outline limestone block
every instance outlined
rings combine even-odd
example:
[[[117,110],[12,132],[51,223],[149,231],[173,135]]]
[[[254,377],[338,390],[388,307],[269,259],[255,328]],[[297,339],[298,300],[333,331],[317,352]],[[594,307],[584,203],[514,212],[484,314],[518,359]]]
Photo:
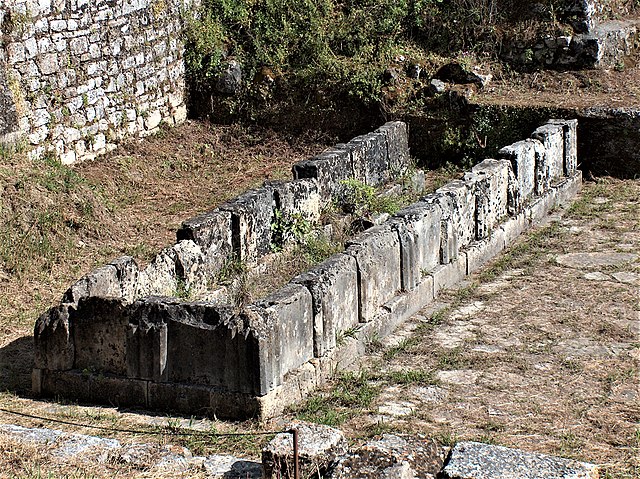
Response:
[[[538,140],[544,145],[546,152],[545,162],[546,166],[546,171],[537,171],[537,178],[538,184],[537,189],[539,193],[548,189],[550,183],[564,175],[564,133],[562,125],[555,123],[548,123],[536,129],[532,134],[531,137]],[[542,186],[541,183],[540,176],[542,176]]]
[[[359,235],[347,244],[346,253],[356,258],[359,278],[359,300],[360,322],[371,321],[376,315],[379,307],[392,298],[401,288],[401,272],[400,243],[398,235],[389,225],[380,225],[372,228]]]
[[[444,460],[442,449],[435,440],[427,440],[417,437],[407,437],[385,434],[380,439],[372,440],[343,456],[335,467],[327,477],[333,479],[367,478],[371,479],[402,478],[412,479],[417,477],[424,478],[435,478],[442,468]]]
[[[375,131],[384,134],[386,140],[388,163],[391,175],[395,177],[402,174],[411,166],[411,161],[408,140],[408,127],[406,123],[398,121],[394,121],[386,123]]]
[[[529,226],[529,222],[527,218],[527,214],[524,212],[522,212],[516,216],[510,218],[507,221],[500,225],[500,229],[502,230],[504,234],[505,246],[507,247],[517,239]]]
[[[413,289],[420,283],[426,272],[431,270],[440,263],[441,228],[442,216],[439,206],[433,203],[418,202],[398,212],[392,221],[392,228],[396,230],[400,239],[401,259],[401,268],[402,290],[407,291]]]
[[[476,175],[483,180],[476,184],[477,223],[476,228],[476,238],[479,239],[486,237],[487,233],[491,231],[507,216],[508,208],[509,172],[511,168],[509,162],[502,160],[487,159],[472,168],[472,174]]]
[[[122,297],[122,292],[118,268],[112,264],[97,268],[83,277],[71,286],[64,294],[62,300],[63,303],[77,304],[80,299],[91,296],[108,297],[114,297],[118,298]]]
[[[40,316],[36,322],[34,330],[35,351],[34,354],[34,368],[56,370],[67,370],[73,368],[74,358],[74,346],[70,331],[69,316],[69,304],[62,304],[51,309]]]
[[[476,210],[475,194],[470,185],[460,180],[453,180],[435,192],[441,196],[436,195],[437,200],[440,204],[442,211],[448,210],[451,211],[451,220],[452,220],[458,248],[462,249],[475,239],[476,233],[476,226],[475,222]],[[446,212],[442,215],[446,218]]]
[[[505,234],[504,230],[497,228],[491,232],[491,235],[479,241],[472,243],[466,251],[467,259],[467,273],[468,275],[480,269],[485,264],[505,249]]]
[[[317,179],[301,179],[292,181],[276,181],[270,182],[264,185],[273,189],[273,194],[275,207],[288,217],[296,215],[314,224],[319,220],[321,211],[324,204],[321,199]]]
[[[165,298],[150,298],[140,305],[133,319],[141,323],[166,323],[166,364],[161,377],[169,382],[193,384],[218,388],[222,391],[258,394],[258,381],[261,365],[258,359],[259,350],[257,334],[243,317],[236,315],[228,308],[222,308],[206,303],[185,303]],[[131,351],[135,351],[135,341],[131,342]],[[136,363],[133,356],[132,365]]]
[[[448,264],[456,259],[459,251],[457,230],[456,230],[453,219],[453,202],[451,197],[440,193],[434,193],[426,196],[421,199],[422,202],[436,205],[440,210],[441,215],[440,236],[440,264]]]
[[[444,265],[440,265],[433,269],[429,274],[433,279],[434,297],[436,297],[439,291],[449,288],[460,282],[466,276],[467,268],[466,252],[459,255],[455,260],[448,264]]]
[[[346,152],[350,161],[351,173],[350,177],[356,180],[366,184],[367,175],[366,154],[366,145],[362,142],[350,142],[346,144],[337,144],[335,148]]]
[[[298,430],[298,444],[300,477],[306,478],[322,476],[337,462],[338,458],[346,453],[348,445],[346,438],[340,430],[325,425],[297,422],[286,428]],[[293,438],[291,433],[280,433],[273,438],[262,451],[262,461],[265,478],[293,478]]]
[[[232,240],[232,249],[238,259],[248,264],[255,264],[258,259],[270,252],[271,238],[271,223],[273,219],[273,198],[271,189],[263,187],[255,190],[251,190],[220,206],[219,210],[231,212]]]
[[[232,254],[232,241],[231,212],[218,209],[202,214],[183,222],[180,228],[177,232],[177,241],[190,240],[197,244],[202,250],[204,254],[204,258],[203,269],[214,275]]]
[[[368,185],[375,186],[383,183],[389,180],[390,176],[390,168],[387,151],[386,134],[379,132],[375,132],[353,138],[347,145],[347,148],[351,148],[352,163],[355,171],[356,161],[364,161],[360,166],[364,166],[364,183]],[[354,154],[356,152],[363,153],[363,157]]]
[[[590,479],[597,477],[598,469],[596,465],[563,458],[481,443],[473,442],[459,442],[452,451],[448,462],[442,473],[442,477],[446,479],[495,479],[505,477],[517,479]]]
[[[350,156],[348,151],[337,148],[330,148],[311,159],[302,161],[293,166],[293,173],[294,179],[313,178],[317,179],[319,191],[323,201],[328,201],[340,194],[343,189],[341,181],[354,177]]]
[[[354,257],[343,254],[337,254],[303,274],[293,279],[292,282],[305,285],[311,293],[313,302],[313,323],[314,355],[319,358],[335,347],[337,338],[340,333],[359,324],[358,297],[358,282],[356,261]]]
[[[88,370],[82,371],[43,371],[42,384],[42,395],[65,397],[75,401],[84,401],[94,403],[104,403],[117,407],[139,406],[146,405],[147,393],[147,381],[114,377],[99,372],[95,373]]]
[[[264,370],[261,380],[261,393],[264,394],[280,384],[287,373],[296,369],[314,357],[314,332],[313,299],[311,294],[307,288],[299,284],[289,283],[254,306],[261,316],[268,318],[267,322],[272,325],[268,341],[265,347],[269,348],[267,361],[261,363]],[[270,367],[272,374],[268,375]]]
[[[177,293],[178,287],[178,282],[176,272],[176,252],[171,248],[166,248],[157,255],[145,269],[139,272],[135,296],[137,298],[141,298],[147,296],[173,296]]]
[[[531,139],[527,139],[502,148],[498,153],[499,158],[510,161],[517,185],[516,196],[514,203],[516,208],[525,203],[536,191],[536,165],[544,162],[543,157],[545,153],[544,147],[540,141]]]
[[[562,125],[564,136],[564,176],[571,176],[577,169],[578,160],[577,157],[577,132],[578,120],[574,119],[570,120],[566,120],[552,119],[547,123],[552,124]]]
[[[136,299],[135,296],[139,271],[138,265],[132,257],[127,256],[123,256],[111,262],[110,265],[116,269],[116,275],[120,288],[120,296],[128,302],[132,302]]]
[[[126,362],[126,334],[128,323],[126,315],[126,302],[120,298],[87,297],[81,298],[76,309],[69,309],[69,319],[70,329],[75,347],[74,368],[79,370],[96,371],[120,375],[125,375],[127,371]]]
[[[178,242],[171,248],[175,254],[175,271],[176,275],[184,284],[185,291],[181,291],[190,295],[202,293],[207,290],[207,276],[206,271],[203,267],[205,261],[203,252],[199,246],[194,242],[190,240],[184,240]]]

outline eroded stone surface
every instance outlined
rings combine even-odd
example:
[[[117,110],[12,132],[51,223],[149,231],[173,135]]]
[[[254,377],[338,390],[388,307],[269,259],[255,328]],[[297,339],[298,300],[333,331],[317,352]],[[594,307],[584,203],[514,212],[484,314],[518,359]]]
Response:
[[[442,477],[446,479],[592,479],[596,477],[597,469],[596,465],[547,455],[530,453],[505,447],[473,442],[461,442],[454,447],[447,465],[444,469]]]
[[[590,253],[567,253],[556,257],[556,262],[562,265],[574,268],[581,269],[599,268],[606,266],[617,266],[636,261],[640,257],[634,253],[597,252]]]

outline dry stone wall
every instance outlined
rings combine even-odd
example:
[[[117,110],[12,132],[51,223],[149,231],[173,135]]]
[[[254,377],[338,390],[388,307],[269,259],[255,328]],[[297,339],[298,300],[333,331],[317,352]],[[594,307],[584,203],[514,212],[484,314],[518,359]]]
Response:
[[[145,136],[156,131],[162,122],[173,125],[186,119],[183,47],[181,39],[183,9],[192,8],[189,0],[8,0],[0,6],[0,142],[24,141],[34,157],[52,150],[64,164],[92,158],[113,148],[124,138]]]
[[[543,217],[550,209],[569,200],[580,186],[581,174],[576,169],[576,120],[553,120],[536,130],[530,139],[502,148],[498,158],[485,160],[468,173],[350,240],[345,250],[293,279],[278,291],[240,310],[213,298],[197,301],[179,298],[179,289],[207,290],[207,278],[220,271],[229,255],[240,257],[248,264],[258,264],[267,252],[275,210],[294,211],[309,218],[317,218],[321,207],[341,186],[340,180],[359,176],[373,185],[397,174],[409,165],[408,132],[403,122],[391,122],[376,130],[294,166],[292,182],[268,183],[183,224],[176,245],[166,249],[143,270],[130,258],[122,258],[89,274],[72,286],[58,305],[40,317],[35,326],[36,355],[33,376],[34,393],[101,402],[176,410],[193,414],[214,414],[220,417],[268,416],[299,400],[341,366],[354,362],[372,338],[385,336],[446,288],[452,286],[504,249],[533,222]]]

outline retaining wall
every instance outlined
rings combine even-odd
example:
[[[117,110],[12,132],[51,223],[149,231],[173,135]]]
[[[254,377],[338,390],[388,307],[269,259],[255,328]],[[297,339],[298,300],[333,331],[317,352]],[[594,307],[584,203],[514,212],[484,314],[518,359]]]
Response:
[[[182,29],[181,12],[192,3],[182,0],[7,0],[0,8],[0,142],[17,142],[23,138],[34,157],[51,150],[65,163],[92,158],[111,149],[124,138],[145,136],[157,130],[161,122],[173,125],[186,119],[183,45],[180,36]]]
[[[183,224],[176,245],[163,251],[142,271],[130,257],[120,259],[85,276],[70,288],[60,305],[39,317],[35,329],[36,356],[33,383],[34,393],[122,405],[132,405],[227,417],[270,416],[299,400],[336,370],[359,357],[371,339],[384,336],[446,289],[474,271],[516,239],[519,234],[555,206],[569,200],[579,188],[582,176],[576,168],[576,120],[552,120],[535,131],[531,138],[503,148],[496,159],[484,160],[469,172],[351,240],[343,251],[295,278],[277,292],[240,310],[216,301],[187,301],[171,296],[180,288],[207,290],[207,278],[219,271],[227,257],[234,254],[249,264],[257,264],[268,253],[274,210],[296,212],[310,219],[318,218],[321,204],[331,200],[345,178],[361,178],[369,184],[383,182],[409,166],[407,129],[403,123],[394,122],[294,166],[293,181],[266,184]]]

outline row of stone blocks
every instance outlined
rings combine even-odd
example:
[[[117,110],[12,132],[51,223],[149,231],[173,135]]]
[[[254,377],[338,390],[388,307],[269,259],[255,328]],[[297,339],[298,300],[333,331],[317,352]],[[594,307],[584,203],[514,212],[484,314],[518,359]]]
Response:
[[[120,260],[82,279],[68,291],[61,305],[44,314],[36,323],[36,363],[33,376],[34,392],[89,400],[237,417],[274,414],[323,381],[336,367],[355,360],[363,351],[367,341],[390,333],[398,324],[433,299],[440,289],[450,287],[507,246],[534,220],[545,215],[550,208],[569,199],[581,182],[576,163],[576,121],[551,121],[534,132],[532,138],[503,148],[497,160],[485,160],[466,174],[394,215],[390,220],[353,238],[342,252],[297,277],[275,293],[239,311],[207,302],[186,302],[173,298],[149,296],[150,274],[138,271],[131,259]],[[396,122],[294,166],[294,181],[267,185],[184,224],[172,253],[163,252],[147,269],[169,264],[165,269],[195,286],[202,270],[210,272],[219,266],[220,252],[234,252],[247,261],[256,261],[267,252],[267,236],[274,208],[312,216],[319,214],[319,204],[329,200],[341,186],[341,180],[355,177],[371,184],[383,182],[405,166],[408,159],[406,126]]]

